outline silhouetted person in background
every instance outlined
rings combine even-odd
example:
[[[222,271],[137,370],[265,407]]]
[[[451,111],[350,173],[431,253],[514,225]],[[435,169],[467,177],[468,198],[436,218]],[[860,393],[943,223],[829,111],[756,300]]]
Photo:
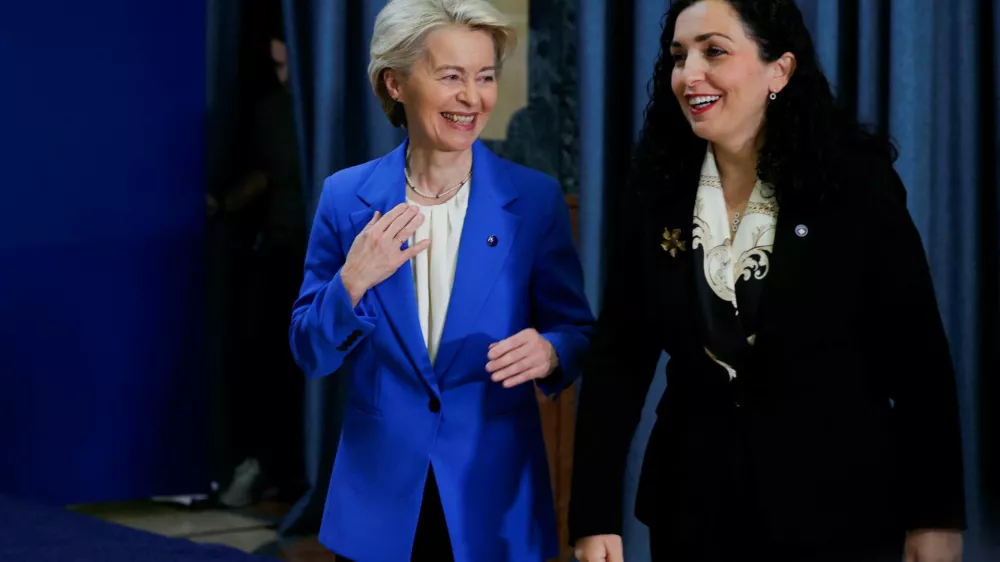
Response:
[[[302,429],[301,414],[303,378],[290,353],[287,334],[291,308],[301,283],[306,240],[305,206],[302,195],[297,136],[290,90],[287,48],[280,30],[271,33],[270,56],[279,87],[273,88],[255,105],[248,142],[247,172],[240,183],[222,198],[208,197],[208,215],[229,214],[252,234],[247,275],[237,277],[239,285],[234,322],[234,357],[228,383],[232,411],[230,421],[234,470],[232,481],[219,493],[221,503],[234,507],[252,504],[268,489],[283,499],[294,499],[303,489],[301,454]]]

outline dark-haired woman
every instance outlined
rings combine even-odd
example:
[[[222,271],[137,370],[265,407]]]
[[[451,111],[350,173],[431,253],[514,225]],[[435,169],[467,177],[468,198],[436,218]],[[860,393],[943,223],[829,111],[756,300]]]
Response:
[[[905,205],[905,190],[893,169],[894,149],[887,140],[866,132],[850,115],[838,109],[794,0],[686,0],[674,3],[667,16],[651,100],[611,245],[608,283],[590,360],[586,363],[579,411],[570,531],[580,562],[622,561],[622,483],[627,454],[659,356],[668,353],[667,386],[645,454],[635,515],[650,528],[652,559],[672,562],[801,561],[909,562],[955,562],[960,560],[965,521],[959,419],[953,368],[921,240]]]

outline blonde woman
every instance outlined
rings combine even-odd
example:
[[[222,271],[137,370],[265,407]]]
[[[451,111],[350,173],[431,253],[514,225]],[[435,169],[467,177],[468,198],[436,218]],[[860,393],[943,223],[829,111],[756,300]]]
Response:
[[[370,80],[390,122],[407,129],[408,139],[390,154],[327,178],[308,247],[303,288],[293,311],[291,344],[298,363],[309,376],[348,376],[351,389],[319,539],[343,560],[397,562],[404,560],[487,562],[539,562],[558,555],[552,492],[534,386],[553,396],[577,377],[594,321],[583,292],[582,272],[572,240],[568,211],[556,180],[499,158],[477,140],[497,100],[497,82],[505,56],[514,46],[514,32],[490,3],[483,0],[392,0],[377,17],[371,47]]]

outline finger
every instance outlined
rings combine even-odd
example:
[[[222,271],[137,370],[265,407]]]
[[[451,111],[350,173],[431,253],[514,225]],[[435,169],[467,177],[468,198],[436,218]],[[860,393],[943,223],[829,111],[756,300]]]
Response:
[[[421,213],[417,212],[410,220],[395,236],[396,241],[405,240],[410,238],[424,221],[426,217]],[[391,233],[391,227],[389,231]]]
[[[373,227],[376,232],[385,232],[388,227],[401,215],[412,207],[406,203],[400,203],[382,217]]]
[[[379,211],[375,211],[372,217],[362,230],[362,233],[369,231],[382,215]]]
[[[598,545],[594,545],[586,549],[583,553],[583,558],[580,559],[581,562],[603,562],[607,561],[607,552]]]
[[[520,374],[532,368],[531,362],[527,358],[523,358],[499,369],[493,367],[491,371],[491,364],[487,364],[487,370],[492,373],[491,378],[494,382],[500,382]]]
[[[495,359],[489,361],[486,366],[487,372],[500,374],[498,373],[504,369],[508,369],[513,365],[524,360],[529,354],[529,349],[525,346],[514,348]],[[494,376],[495,381],[502,380]],[[491,351],[488,355],[495,353],[495,351]],[[497,348],[501,348],[498,344]]]
[[[401,265],[415,256],[429,248],[431,244],[430,239],[425,239],[411,246],[401,253],[399,263]]]
[[[530,329],[526,329],[516,334],[499,342],[496,342],[490,346],[487,359],[494,360],[513,350],[526,344],[531,340],[531,335],[534,331]]]
[[[399,232],[419,213],[419,209],[415,206],[411,206],[404,210],[389,223],[384,232],[384,236],[388,238],[396,238]]]
[[[533,367],[515,376],[503,380],[503,386],[506,388],[511,388],[543,377],[545,373],[545,369],[541,367]]]

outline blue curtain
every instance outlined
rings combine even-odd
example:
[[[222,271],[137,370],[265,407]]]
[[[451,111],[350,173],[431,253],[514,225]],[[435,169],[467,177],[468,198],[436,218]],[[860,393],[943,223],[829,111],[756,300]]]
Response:
[[[606,214],[606,210],[615,208],[615,190],[623,185],[632,147],[641,128],[649,93],[648,86],[658,52],[662,18],[669,5],[669,0],[623,2],[619,0],[579,0],[578,22],[580,137],[580,250],[586,278],[586,290],[593,309],[599,312],[604,279],[605,233],[616,226],[609,222],[617,219],[614,213]],[[663,369],[668,357],[664,354],[657,369],[629,455],[625,478],[625,516],[624,539],[626,560],[648,560],[648,529],[632,516],[642,458],[655,417],[654,411],[666,385]]]
[[[232,139],[236,133],[240,92],[238,75],[241,32],[242,3],[225,0],[209,0],[206,4],[206,87],[205,139],[206,191],[220,198],[232,182],[232,171],[236,165]],[[210,481],[226,485],[233,471],[230,400],[231,390],[226,384],[227,350],[229,343],[233,277],[231,266],[230,231],[222,220],[208,220],[205,231],[205,343],[206,347],[205,378],[209,385],[212,406],[210,423],[209,474]]]
[[[808,24],[813,32],[822,61],[840,96],[855,108],[860,118],[889,132],[901,148],[896,167],[909,191],[909,209],[923,237],[957,371],[962,415],[970,528],[967,560],[974,562],[1000,559],[991,485],[986,479],[1000,477],[986,470],[989,447],[997,448],[984,413],[989,400],[986,365],[995,365],[996,332],[987,328],[996,321],[996,309],[982,306],[996,300],[997,201],[996,150],[998,95],[995,68],[998,52],[991,36],[996,32],[993,2],[978,0],[955,0],[929,3],[917,0],[842,2],[834,3],[823,0],[799,0]]]
[[[70,0],[4,3],[0,9],[0,49],[9,54],[0,95],[0,167],[3,171],[3,202],[0,206],[0,374],[0,493],[53,504],[118,500],[203,490],[207,394],[203,379],[203,300],[202,247],[204,219],[205,6],[195,3],[120,0],[86,3]]]
[[[375,17],[385,4],[386,0],[282,0],[291,66],[291,78],[302,154],[301,159],[308,216],[311,221],[324,179],[340,169],[362,163],[391,151],[403,138],[403,131],[389,125],[367,79],[368,48]],[[304,411],[306,468],[309,489],[286,517],[280,529],[286,535],[314,533],[318,530],[333,460],[339,438],[344,394],[343,381],[334,374],[307,382]]]
[[[1000,30],[1000,16],[990,0],[954,0],[947,2],[864,0],[857,1],[798,0],[824,65],[839,95],[863,121],[889,131],[902,150],[896,166],[909,191],[909,206],[927,249],[958,372],[967,469],[970,530],[967,536],[967,562],[998,560],[997,495],[1000,477],[995,414],[988,418],[986,402],[1000,403],[995,376],[1000,369],[995,349],[998,319],[998,246],[1000,238],[997,177],[998,51],[993,35]],[[664,12],[670,0],[580,0],[579,23],[580,82],[581,242],[591,304],[597,309],[604,278],[604,232],[609,228],[604,211],[611,206],[614,190],[622,184],[627,153],[639,130]],[[657,404],[666,382],[661,374],[655,379],[631,450],[626,478],[626,513],[631,514],[638,472]],[[626,559],[648,560],[648,530],[629,514],[625,528]]]

